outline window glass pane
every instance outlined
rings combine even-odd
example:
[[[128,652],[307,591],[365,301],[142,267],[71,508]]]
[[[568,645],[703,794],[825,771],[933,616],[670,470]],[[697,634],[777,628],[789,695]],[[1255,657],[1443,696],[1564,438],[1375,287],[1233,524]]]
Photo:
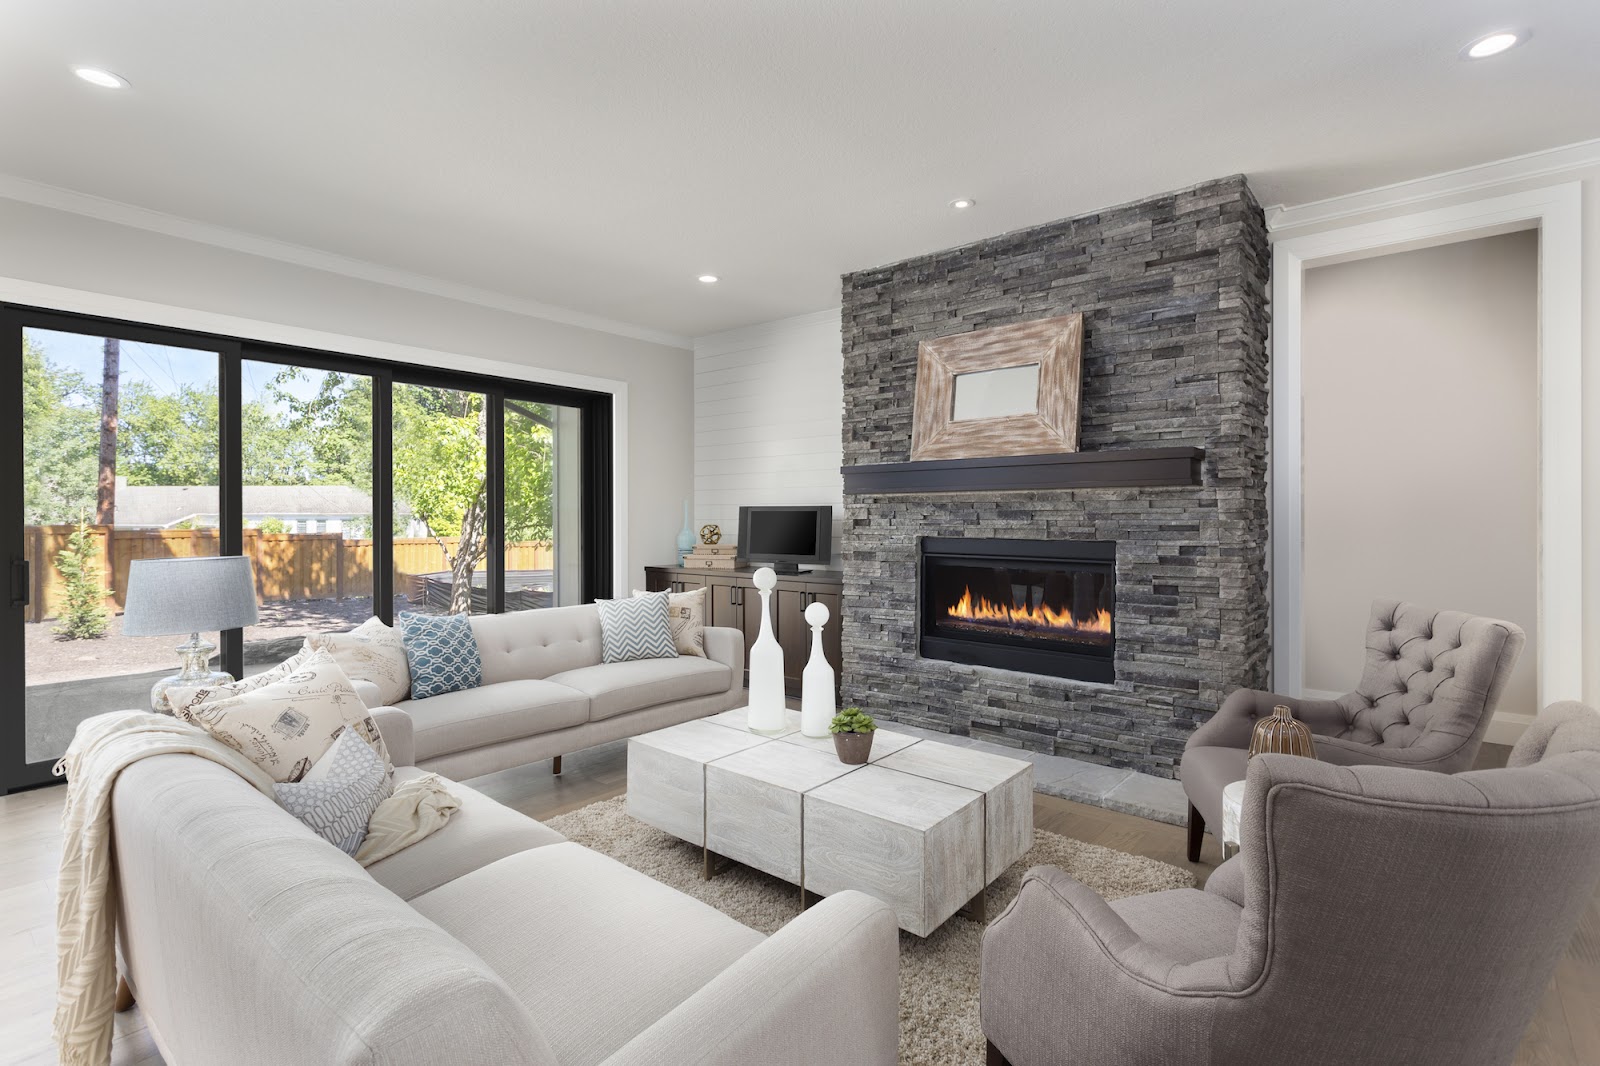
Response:
[[[122,632],[129,566],[133,560],[218,555],[218,356],[212,352],[50,330],[25,329],[23,340],[23,510],[25,556],[30,565],[30,603],[24,616],[26,760],[33,763],[62,755],[82,719],[111,710],[148,707],[151,684],[180,668],[174,648],[189,635],[125,636]],[[200,634],[215,645],[217,632]]]
[[[486,443],[485,397],[480,393],[396,383],[393,390],[394,585],[397,610],[432,614],[485,612],[487,608],[485,561],[487,552]]]
[[[509,611],[582,603],[581,470],[581,409],[507,399],[505,403],[505,502],[506,518],[505,609]]]
[[[246,630],[244,650],[246,675],[270,668],[294,652],[305,633],[348,631],[372,615],[372,378],[245,359],[241,367],[243,552],[253,563],[260,603],[260,624]]]

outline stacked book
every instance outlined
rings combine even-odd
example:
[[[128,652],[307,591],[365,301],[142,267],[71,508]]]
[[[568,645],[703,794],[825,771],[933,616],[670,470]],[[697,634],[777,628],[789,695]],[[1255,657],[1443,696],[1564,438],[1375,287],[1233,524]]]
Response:
[[[734,570],[739,564],[737,545],[721,544],[710,545],[701,543],[695,546],[693,550],[683,556],[683,567],[694,569]]]

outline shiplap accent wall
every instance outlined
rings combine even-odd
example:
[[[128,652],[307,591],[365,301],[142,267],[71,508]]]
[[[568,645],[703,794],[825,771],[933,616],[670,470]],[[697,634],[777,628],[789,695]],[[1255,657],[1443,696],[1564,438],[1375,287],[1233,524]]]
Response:
[[[694,451],[695,455],[694,528],[711,521],[722,526],[725,541],[735,541],[740,505],[833,505],[835,522],[833,542],[837,554],[843,500],[841,432],[843,408],[841,322],[838,308],[698,338],[694,341],[695,397]]]

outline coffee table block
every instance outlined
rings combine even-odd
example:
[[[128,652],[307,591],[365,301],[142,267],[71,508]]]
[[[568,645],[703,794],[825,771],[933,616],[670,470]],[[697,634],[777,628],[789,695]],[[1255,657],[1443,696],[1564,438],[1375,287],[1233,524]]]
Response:
[[[906,773],[984,793],[985,849],[985,884],[992,882],[1031,848],[1033,833],[1033,764],[1027,761],[930,741],[908,747],[887,756],[879,765]]]
[[[925,937],[984,888],[983,793],[869,764],[808,792],[804,799],[804,889],[823,895],[854,888],[878,897],[895,909],[901,928]]]
[[[722,758],[706,766],[706,847],[711,851],[796,884],[802,883],[802,796],[810,790],[858,769],[822,753],[765,743]]]
[[[753,734],[748,727],[748,707],[738,707],[701,720],[748,733],[753,736],[761,736],[768,739],[800,733],[800,716],[798,711],[785,710],[785,732],[777,734]]]
[[[693,844],[705,844],[705,763],[769,742],[767,738],[696,720],[631,738],[628,748],[627,787],[628,815]]]
[[[868,763],[876,763],[891,754],[920,743],[920,738],[879,728],[875,733]],[[832,735],[821,738],[811,738],[797,731],[779,738],[785,743],[829,754],[837,760],[837,751]]]

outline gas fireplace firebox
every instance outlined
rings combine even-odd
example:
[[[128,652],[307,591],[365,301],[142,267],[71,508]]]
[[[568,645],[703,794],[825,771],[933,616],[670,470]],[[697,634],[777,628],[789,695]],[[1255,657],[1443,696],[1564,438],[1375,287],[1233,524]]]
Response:
[[[921,605],[920,650],[923,657],[1094,682],[1115,680],[1115,542],[1105,541],[1050,541],[962,538],[924,538],[921,543],[920,599]]]

